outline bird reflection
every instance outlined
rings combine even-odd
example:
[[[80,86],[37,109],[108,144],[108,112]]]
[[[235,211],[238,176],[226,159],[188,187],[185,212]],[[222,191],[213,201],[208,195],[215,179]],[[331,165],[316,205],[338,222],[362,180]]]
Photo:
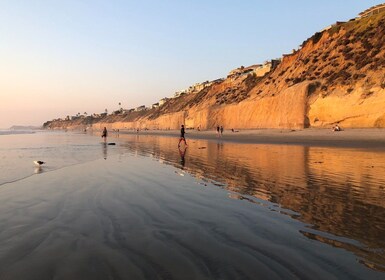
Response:
[[[36,168],[35,166],[34,172],[35,174],[39,174],[43,172],[43,168],[41,166],[37,166]]]

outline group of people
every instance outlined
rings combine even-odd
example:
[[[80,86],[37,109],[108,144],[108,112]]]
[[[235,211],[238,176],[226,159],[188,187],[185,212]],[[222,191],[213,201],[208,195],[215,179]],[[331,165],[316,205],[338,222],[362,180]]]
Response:
[[[180,147],[181,142],[185,142],[184,143],[186,147],[188,146],[185,137],[185,128],[183,124],[181,126],[180,132],[180,136],[178,144],[178,147]],[[223,126],[219,126],[219,125],[216,127],[217,137],[221,137],[223,133],[224,129]],[[108,133],[106,127],[104,127],[101,137],[104,138],[104,142],[106,142]],[[332,131],[340,131],[342,130],[340,126],[337,123],[334,127],[333,125]],[[233,129],[232,128],[232,132],[238,132]],[[138,133],[138,130],[137,131]]]
[[[341,131],[342,130],[340,126],[337,124],[334,126],[333,125],[332,131]]]
[[[219,124],[216,129],[217,133],[217,136],[220,137],[222,136],[224,130],[223,126],[219,126]]]
[[[178,146],[179,148],[182,141],[185,145],[188,146],[185,138],[185,128],[183,124],[181,125],[180,136]],[[219,126],[219,124],[216,128],[218,138],[219,137],[221,137],[223,133],[224,129],[223,126]],[[200,132],[200,129],[199,130]]]
[[[181,125],[180,134],[180,139],[179,137],[178,147],[180,147],[182,141],[183,143],[184,141],[185,146],[188,146],[185,137],[185,128],[183,124]],[[217,136],[220,137],[222,136],[224,130],[223,126],[219,126],[219,124],[216,129],[217,133]],[[101,137],[104,138],[104,142],[108,141],[107,140],[108,131],[107,130],[105,126],[102,131],[102,133]]]
[[[185,138],[185,129],[184,125],[181,125],[180,135],[179,144],[178,142],[178,147],[180,147],[181,142],[184,142],[185,146],[188,146]],[[103,138],[105,143],[107,142],[107,140],[108,132],[106,127],[104,127],[102,131],[101,137]]]

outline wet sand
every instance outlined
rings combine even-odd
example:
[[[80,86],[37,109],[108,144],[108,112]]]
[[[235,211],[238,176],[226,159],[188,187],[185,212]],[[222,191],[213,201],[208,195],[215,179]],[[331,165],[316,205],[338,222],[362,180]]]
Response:
[[[225,130],[222,136],[219,138],[215,130],[208,131],[186,130],[186,139],[193,139],[218,140],[237,143],[288,144],[311,146],[349,147],[360,148],[385,148],[385,129],[344,129],[343,131],[335,132],[330,129],[315,129],[293,130],[269,129],[243,130],[235,130],[238,132],[233,132],[230,130]],[[175,130],[140,130],[139,135],[155,135],[179,137],[179,131]],[[127,134],[137,134],[137,131],[127,130],[120,130],[120,133]]]
[[[330,250],[328,245],[304,237],[300,232],[306,231],[306,225],[259,205],[240,200],[228,199],[228,192],[207,183],[203,184],[182,171],[176,172],[171,168],[166,168],[150,158],[134,158],[130,156],[113,156],[107,160],[103,159],[42,174],[11,184],[4,185],[0,190],[0,220],[2,227],[0,234],[0,279],[252,279],[381,279],[382,273],[367,270],[364,266],[353,265],[356,261],[354,256],[342,250]]]
[[[351,149],[310,148],[298,146],[264,145],[239,145],[216,141],[192,140],[183,158],[174,138],[125,134],[109,138],[117,146],[110,146],[99,143],[101,139],[84,135],[87,139],[80,149],[97,154],[98,160],[82,154],[87,161],[56,168],[42,167],[41,173],[0,186],[0,279],[232,279],[384,279],[383,241],[384,231],[383,177],[384,163],[380,152]],[[72,146],[73,152],[78,151],[79,146]]]

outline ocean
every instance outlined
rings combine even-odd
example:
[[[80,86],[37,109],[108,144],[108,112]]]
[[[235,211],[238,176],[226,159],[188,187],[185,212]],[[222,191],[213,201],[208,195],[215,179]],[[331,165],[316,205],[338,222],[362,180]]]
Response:
[[[385,151],[364,149],[316,147],[295,145],[240,144],[211,140],[188,140],[189,147],[177,148],[178,138],[169,137],[109,133],[108,142],[116,145],[105,144],[99,135],[83,133],[40,131],[14,133],[2,131],[0,137],[0,279],[301,279],[383,279],[385,275],[385,168]],[[47,162],[40,167],[34,165],[34,159]]]
[[[6,183],[13,182],[39,173],[53,171],[66,166],[73,165],[99,158],[104,153],[99,139],[83,133],[74,133],[43,131],[20,131],[4,130],[0,132],[0,185]],[[36,166],[32,161],[39,160],[46,162],[43,169]]]

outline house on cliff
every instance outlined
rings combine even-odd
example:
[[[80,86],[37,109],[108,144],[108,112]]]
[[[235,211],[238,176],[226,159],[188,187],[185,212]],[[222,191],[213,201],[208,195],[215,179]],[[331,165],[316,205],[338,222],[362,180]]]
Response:
[[[229,73],[227,77],[228,78],[232,80],[238,79],[240,77],[245,77],[250,74],[254,75],[257,77],[263,77],[268,73],[277,67],[281,60],[279,59],[275,59],[268,61],[264,62],[264,64],[257,64],[246,67],[242,66],[231,71]]]
[[[175,92],[175,95],[174,93],[173,98],[177,98],[181,96],[182,96],[182,95],[187,93],[186,90],[181,90],[183,91],[179,91]]]
[[[127,114],[136,110],[133,108],[130,109],[124,109],[122,110],[122,114]]]
[[[194,93],[198,92],[202,90],[206,87],[210,85],[210,83],[211,82],[207,81],[202,83],[197,83],[189,87],[187,91],[189,93]]]
[[[238,77],[252,73],[255,70],[261,67],[263,65],[259,64],[255,64],[257,65],[254,65],[247,67],[242,66],[238,68],[231,70],[228,75],[227,78],[234,79],[238,78]]]
[[[214,84],[218,84],[223,82],[224,81],[226,80],[224,78],[221,78],[211,81],[212,86]]]
[[[206,81],[201,83],[197,83],[188,87],[187,89],[175,92],[175,93],[171,99],[173,98],[177,98],[185,94],[196,93],[197,93],[210,86],[214,84],[220,83],[224,81],[224,79],[222,78],[211,81]],[[162,105],[161,103],[160,106]]]
[[[262,65],[254,69],[253,72],[258,77],[263,77],[274,69],[280,64],[281,60],[279,59],[273,59],[269,61],[267,61]]]
[[[133,108],[129,109],[122,109],[121,111],[121,115],[126,115],[135,111],[136,109],[137,108]]]
[[[161,106],[165,104],[169,99],[170,98],[165,97],[161,99],[160,99],[158,103],[159,103],[159,106]]]
[[[378,5],[377,5],[370,8],[360,13],[359,14],[359,18],[363,18],[368,17],[373,15],[378,14],[383,11],[385,11],[385,3],[383,3]]]
[[[146,110],[146,109],[145,105],[142,105],[138,107],[134,110],[136,111],[137,111],[137,112]]]

